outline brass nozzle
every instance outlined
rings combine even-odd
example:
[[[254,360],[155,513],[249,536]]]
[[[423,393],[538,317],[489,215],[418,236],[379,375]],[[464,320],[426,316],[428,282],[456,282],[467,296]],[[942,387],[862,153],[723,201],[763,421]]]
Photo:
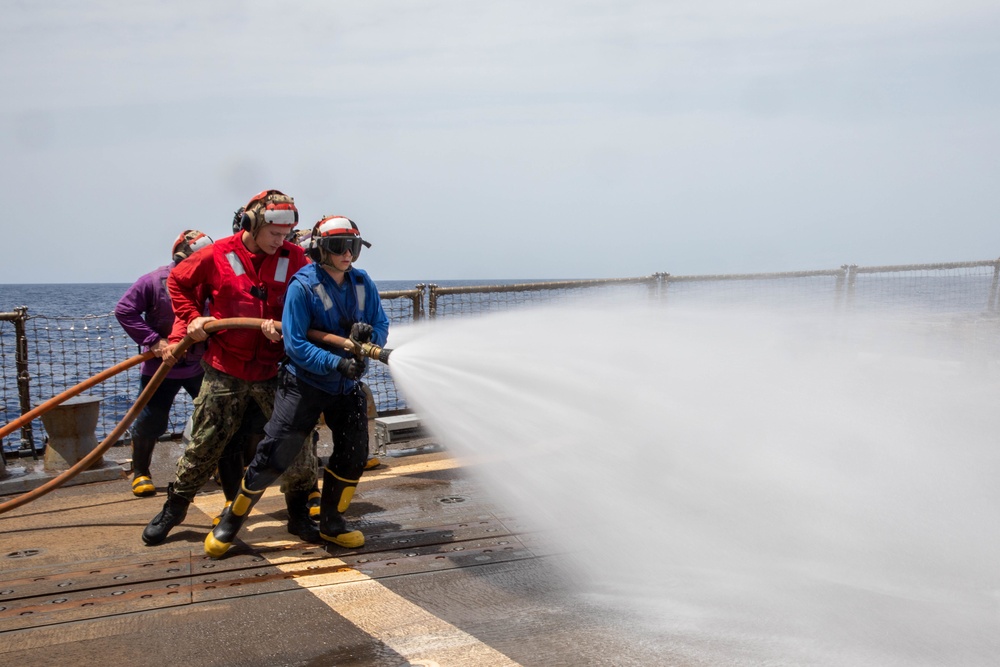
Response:
[[[380,361],[387,364],[392,350],[388,348],[383,348],[371,343],[365,343],[361,345],[361,355],[367,357]]]

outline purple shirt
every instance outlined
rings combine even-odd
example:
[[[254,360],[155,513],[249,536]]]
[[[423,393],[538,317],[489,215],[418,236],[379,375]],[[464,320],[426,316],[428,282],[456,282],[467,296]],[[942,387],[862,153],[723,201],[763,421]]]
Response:
[[[167,277],[175,264],[171,263],[142,276],[127,290],[116,305],[115,316],[126,333],[138,344],[147,348],[157,342],[160,338],[167,339],[173,326],[174,315],[166,285]],[[185,379],[204,373],[200,361],[206,346],[200,343],[190,347],[184,358],[176,363],[166,377],[175,379]],[[163,362],[155,357],[144,362],[141,369],[141,375],[152,376]]]

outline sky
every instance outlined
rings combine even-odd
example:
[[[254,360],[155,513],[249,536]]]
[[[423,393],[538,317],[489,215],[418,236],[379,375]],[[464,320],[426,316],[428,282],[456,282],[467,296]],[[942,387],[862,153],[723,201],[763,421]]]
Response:
[[[542,0],[481,3],[434,0],[251,2],[7,1],[0,31],[0,179],[6,243],[0,244],[0,283],[129,282],[169,260],[171,243],[183,229],[199,229],[218,239],[230,234],[233,211],[262,189],[279,189],[295,198],[304,227],[331,213],[351,217],[371,244],[357,262],[377,280],[560,279],[780,271],[991,259],[1000,254],[1000,4],[986,0],[840,0],[836,2],[700,0]]]

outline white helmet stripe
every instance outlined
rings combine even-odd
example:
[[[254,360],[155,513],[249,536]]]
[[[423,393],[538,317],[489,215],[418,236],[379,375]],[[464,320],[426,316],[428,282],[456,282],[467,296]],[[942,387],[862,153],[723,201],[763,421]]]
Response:
[[[294,209],[281,209],[269,208],[264,210],[264,218],[265,224],[272,224],[284,226],[294,226],[296,223]]]
[[[319,236],[324,236],[330,234],[351,234],[356,236],[360,236],[359,231],[352,226],[351,221],[347,218],[338,216],[329,218],[318,227],[317,232]]]
[[[206,235],[203,234],[194,240],[190,242],[189,246],[192,254],[197,251],[212,244],[212,239]]]

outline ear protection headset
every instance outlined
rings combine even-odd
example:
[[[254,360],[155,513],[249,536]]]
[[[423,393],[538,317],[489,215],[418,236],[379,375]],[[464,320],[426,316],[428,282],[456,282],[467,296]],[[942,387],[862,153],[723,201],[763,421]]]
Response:
[[[314,240],[310,239],[309,246],[305,248],[305,252],[308,258],[314,263],[321,264],[323,259],[323,251],[316,245]]]
[[[232,230],[234,234],[244,229],[243,222],[245,207],[241,206],[240,208],[235,211],[232,224]]]
[[[251,231],[254,219],[254,215],[252,212],[248,213],[245,208],[243,212],[240,219],[240,229],[247,232]]]

